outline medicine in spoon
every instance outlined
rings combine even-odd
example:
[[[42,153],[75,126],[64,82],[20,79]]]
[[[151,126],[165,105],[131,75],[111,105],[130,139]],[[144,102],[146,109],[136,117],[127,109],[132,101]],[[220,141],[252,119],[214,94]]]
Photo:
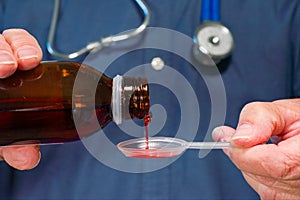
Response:
[[[122,153],[127,157],[140,158],[166,158],[178,156],[182,154],[186,149],[221,149],[226,148],[230,146],[230,142],[188,142],[181,139],[168,137],[151,137],[147,139],[145,138],[140,138],[128,140],[119,143],[117,146]]]

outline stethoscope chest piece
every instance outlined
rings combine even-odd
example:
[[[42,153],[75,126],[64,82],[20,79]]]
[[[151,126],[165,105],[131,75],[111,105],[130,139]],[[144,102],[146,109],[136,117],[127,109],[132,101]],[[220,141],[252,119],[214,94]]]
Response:
[[[194,49],[193,49],[196,60],[203,64],[205,64],[203,58],[203,54],[209,56],[216,64],[218,63],[223,59],[227,57],[231,54],[232,51],[234,46],[234,42],[233,37],[230,31],[224,26],[221,23],[212,21],[206,21],[197,28],[194,35]]]

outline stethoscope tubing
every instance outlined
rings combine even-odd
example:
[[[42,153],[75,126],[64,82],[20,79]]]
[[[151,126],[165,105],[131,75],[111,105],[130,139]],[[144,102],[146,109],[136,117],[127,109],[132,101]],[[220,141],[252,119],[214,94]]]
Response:
[[[96,41],[89,43],[84,47],[83,48],[78,50],[71,53],[63,53],[54,48],[54,41],[57,24],[58,14],[59,10],[60,0],[55,0],[54,5],[53,13],[46,47],[49,53],[54,56],[64,59],[73,59],[78,57],[86,53],[98,50],[102,49],[101,48],[113,45],[117,42],[118,42],[132,38],[140,34],[145,31],[150,22],[151,15],[149,6],[148,6],[144,0],[134,0],[143,13],[143,20],[141,24],[136,28],[125,33],[121,33],[106,37],[102,38],[98,41]]]
[[[200,18],[201,22],[210,21],[219,22],[220,20],[220,0],[202,0],[201,11],[201,16]]]
[[[143,21],[138,28],[132,30],[125,33],[121,33],[106,37],[100,39],[100,40],[89,43],[84,47],[76,51],[70,53],[66,53],[60,52],[54,48],[54,41],[57,24],[60,0],[55,0],[54,8],[53,12],[52,19],[47,42],[46,45],[48,51],[51,55],[65,59],[72,59],[80,56],[84,54],[89,52],[93,52],[112,45],[120,41],[126,40],[134,37],[144,32],[149,24],[151,15],[149,7],[144,0],[134,0],[137,4],[143,13]],[[201,11],[200,22],[208,27],[211,26],[220,26],[220,0],[202,0],[201,5]],[[208,55],[214,59],[214,54],[209,52]],[[198,32],[202,29],[197,29]],[[212,35],[212,37],[219,35]],[[218,24],[212,24],[216,22]]]

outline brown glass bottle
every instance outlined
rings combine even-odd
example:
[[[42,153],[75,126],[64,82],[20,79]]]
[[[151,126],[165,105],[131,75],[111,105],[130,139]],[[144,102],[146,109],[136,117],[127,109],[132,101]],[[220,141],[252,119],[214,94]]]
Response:
[[[149,91],[147,80],[142,78],[135,78],[118,76],[112,79],[106,76],[100,72],[88,66],[72,62],[44,62],[32,70],[28,71],[17,71],[15,74],[8,78],[0,80],[0,146],[16,144],[41,143],[63,143],[76,140],[80,138],[91,134],[102,128],[111,121],[115,121],[119,125],[123,119],[137,118],[142,119],[149,114]]]

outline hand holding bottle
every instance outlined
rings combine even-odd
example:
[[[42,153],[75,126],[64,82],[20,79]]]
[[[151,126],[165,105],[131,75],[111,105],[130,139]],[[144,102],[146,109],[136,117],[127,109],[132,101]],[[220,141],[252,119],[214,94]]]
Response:
[[[240,115],[239,124],[236,130],[226,126],[216,128],[213,132],[214,139],[218,141],[231,141],[232,148],[224,150],[225,152],[233,162],[242,172],[246,180],[261,197],[263,199],[299,199],[300,195],[300,98],[296,99],[291,99],[275,101],[270,103],[251,103],[245,106]],[[265,144],[270,138],[273,144]]]
[[[8,29],[3,32],[2,35],[0,33],[0,78],[5,78],[13,74],[17,70],[28,70],[33,68],[39,64],[42,58],[42,52],[36,39],[26,31],[21,29]],[[23,170],[28,169],[35,167],[38,163],[40,159],[39,145],[33,145],[31,146],[7,147],[0,148],[0,157],[6,161],[9,165],[17,169]]]

